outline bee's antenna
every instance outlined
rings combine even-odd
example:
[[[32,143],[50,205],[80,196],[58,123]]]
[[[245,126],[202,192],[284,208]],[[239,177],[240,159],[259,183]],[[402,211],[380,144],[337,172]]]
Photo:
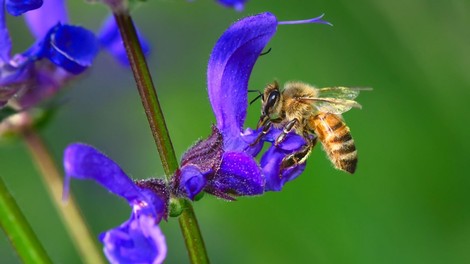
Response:
[[[269,48],[267,51],[260,53],[259,57],[260,56],[266,55],[271,52],[272,48]]]
[[[262,91],[256,90],[248,90],[248,92],[256,92],[260,94],[256,97],[249,103],[250,105],[260,98],[262,98],[262,100],[264,100],[263,95],[264,94],[260,92]]]

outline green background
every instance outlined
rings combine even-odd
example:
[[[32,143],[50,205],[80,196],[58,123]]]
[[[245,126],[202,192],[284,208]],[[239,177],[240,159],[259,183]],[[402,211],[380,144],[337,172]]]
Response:
[[[250,89],[260,89],[273,80],[301,80],[321,87],[336,85],[373,87],[374,91],[362,93],[357,100],[363,105],[363,110],[352,110],[344,115],[359,149],[359,165],[354,176],[335,170],[319,146],[315,149],[305,172],[296,180],[286,185],[283,191],[229,203],[208,196],[194,205],[212,263],[470,263],[470,174],[467,166],[469,162],[470,36],[470,2],[463,0],[435,1],[431,0],[293,1],[249,1],[244,12],[240,13],[216,5],[214,1],[161,1],[150,1],[134,13],[136,23],[154,48],[149,63],[178,157],[197,139],[208,135],[214,119],[206,93],[206,64],[213,45],[225,29],[238,18],[265,11],[273,12],[281,20],[307,19],[325,13],[325,17],[334,27],[313,24],[279,26],[278,32],[270,43],[271,53],[260,58],[250,80]],[[95,146],[114,159],[133,178],[162,177],[162,169],[130,71],[117,65],[108,54],[101,53],[89,73],[72,83],[61,97],[63,108],[42,133],[59,162],[62,158],[62,150],[71,142],[85,142]],[[81,263],[78,258],[22,142],[8,141],[0,144],[0,175],[5,181],[55,263]],[[127,204],[92,182],[74,181],[72,189],[95,235],[122,223],[130,215]],[[187,263],[188,259],[176,218],[161,224],[168,243],[167,263]],[[106,13],[105,7],[74,1],[69,4],[72,21],[97,30]],[[9,18],[15,49],[20,52],[32,41],[21,18]],[[0,232],[0,263],[19,263],[4,234]],[[259,115],[259,104],[250,105],[246,126],[254,127]]]

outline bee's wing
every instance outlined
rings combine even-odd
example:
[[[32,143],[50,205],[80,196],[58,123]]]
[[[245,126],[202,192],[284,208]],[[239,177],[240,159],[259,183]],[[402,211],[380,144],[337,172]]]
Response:
[[[338,99],[353,100],[359,95],[360,91],[368,91],[372,90],[372,88],[360,87],[346,87],[338,86],[336,87],[327,87],[318,89],[318,96],[316,97],[323,98],[334,98]]]
[[[360,91],[371,90],[371,88],[360,88],[338,87],[327,87],[318,89],[318,97],[300,97],[299,99],[314,106],[318,112],[325,112],[335,114],[341,114],[348,111],[352,108],[361,108],[360,104],[353,100],[358,96]]]
[[[299,98],[299,99],[314,106],[318,112],[323,112],[335,114],[341,114],[348,111],[352,108],[361,108],[360,104],[353,100],[349,100],[332,98],[323,98],[303,97]]]

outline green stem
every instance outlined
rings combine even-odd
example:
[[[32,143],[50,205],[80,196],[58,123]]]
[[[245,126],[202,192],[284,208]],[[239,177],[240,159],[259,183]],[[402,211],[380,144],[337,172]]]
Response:
[[[131,17],[127,11],[113,13],[119,28],[134,76],[136,83],[147,117],[160,156],[167,180],[169,180],[178,167],[178,163],[159,102],[147,64]],[[188,252],[191,263],[209,263],[208,257],[200,230],[191,203],[184,199],[177,199],[183,209],[182,213],[179,217],[179,222]]]
[[[101,264],[105,263],[103,255],[99,249],[96,241],[91,234],[72,196],[70,195],[66,204],[63,203],[62,198],[63,183],[61,175],[45,144],[39,134],[31,128],[26,130],[21,134],[34,161],[40,172],[41,177],[57,210],[59,213],[72,240],[79,252],[84,263],[95,264]]]
[[[0,177],[0,224],[3,230],[4,230],[17,253],[24,263],[52,263],[52,262],[44,249],[38,240],[32,229],[13,198],[6,187],[2,179]]]
[[[129,14],[122,13],[114,15],[121,33],[136,83],[147,118],[156,144],[158,149],[165,174],[168,180],[178,167],[178,163],[176,157],[164,118],[146,61],[131,18]]]
[[[179,199],[180,204],[181,204],[183,209],[182,213],[179,217],[179,222],[181,230],[185,239],[185,244],[192,264],[193,263],[209,263],[209,260],[206,251],[204,243],[193,208],[191,204],[188,200],[184,199]]]

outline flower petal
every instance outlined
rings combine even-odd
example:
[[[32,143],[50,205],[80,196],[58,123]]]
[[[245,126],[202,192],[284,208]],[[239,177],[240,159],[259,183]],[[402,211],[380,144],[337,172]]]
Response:
[[[131,218],[120,226],[101,234],[100,239],[104,245],[104,252],[110,263],[142,263],[155,264],[162,263],[166,256],[167,248],[164,235],[162,233],[155,219],[150,216],[142,215],[139,217],[132,215]]]
[[[241,135],[241,139],[243,140],[244,144],[241,145],[246,146],[241,150],[248,154],[249,154],[254,157],[257,156],[262,149],[264,143],[262,140],[258,140],[259,142],[255,144],[255,142],[258,138],[262,132],[262,128],[256,130],[250,129],[252,128],[247,128]],[[237,150],[240,149],[234,146],[229,149],[233,150]]]
[[[279,191],[283,189],[284,184],[294,179],[300,175],[305,168],[305,163],[286,168],[281,168],[282,161],[286,156],[302,149],[306,143],[302,137],[292,132],[286,136],[286,137],[278,146],[272,145],[263,155],[260,161],[261,168],[266,181],[265,187],[265,191]],[[275,138],[277,138],[280,132],[278,129],[277,131],[268,133],[266,139],[273,142]]]
[[[287,134],[285,139],[280,143],[279,143],[277,147],[280,148],[285,151],[292,152],[299,150],[304,146],[307,144],[306,140],[301,136],[300,136],[293,131],[288,134]],[[269,131],[264,137],[263,140],[269,142],[274,143],[277,138],[279,137],[282,132],[282,130],[272,127]]]
[[[215,176],[209,180],[205,191],[225,199],[233,195],[238,196],[258,195],[263,193],[264,179],[262,176],[261,171],[255,159],[249,155],[242,152],[226,152],[223,156],[221,165]]]
[[[121,64],[125,65],[129,65],[129,61],[127,55],[120,33],[114,18],[111,14],[104,22],[98,34],[98,38],[101,46],[114,56]],[[137,32],[138,36],[143,52],[146,57],[150,52],[150,46],[145,38],[140,33],[138,29]]]
[[[25,13],[25,19],[28,25],[31,32],[37,40],[42,39],[47,35],[48,31],[59,23],[64,24],[68,24],[68,17],[66,8],[64,0],[48,0],[44,2],[42,7],[36,10]]]
[[[5,13],[4,6],[4,1],[0,0],[0,57],[1,61],[0,64],[8,62],[10,60],[11,46],[11,40],[8,29],[6,23]]]
[[[228,29],[224,33],[217,42],[211,54],[208,66],[207,76],[208,82],[208,91],[211,104],[217,120],[217,125],[224,135],[224,139],[238,138],[246,116],[247,100],[247,90],[249,77],[256,61],[263,49],[276,31],[277,25],[277,21],[275,16],[269,13],[263,13],[258,15],[245,18],[235,23]]]
[[[286,153],[279,148],[272,146],[265,153],[262,157],[260,163],[262,168],[263,174],[266,180],[265,191],[281,191],[284,185],[288,182],[295,179],[297,177],[302,173],[305,167],[305,163],[295,166],[289,168],[281,171],[281,166],[282,160],[286,157]]]
[[[8,63],[7,63],[0,66],[0,105],[3,105],[10,100],[13,96],[21,91],[27,90],[32,84],[27,81],[31,78],[32,72],[33,64],[29,63],[23,64],[16,67]]]
[[[15,101],[21,109],[27,109],[33,107],[41,102],[50,98],[57,94],[58,91],[65,86],[65,83],[71,79],[72,75],[63,69],[53,64],[47,60],[40,60],[32,63],[32,69],[29,77],[23,79],[24,81],[23,85],[28,86],[24,93],[21,93],[21,96],[15,97]]]
[[[6,0],[6,3],[5,3],[7,11],[12,15],[14,16],[18,16],[22,14],[31,10],[37,9],[42,6],[43,2],[42,0]]]
[[[183,192],[188,199],[194,200],[194,197],[202,191],[206,185],[207,181],[203,174],[200,171],[198,167],[190,165],[182,167],[180,172],[181,174],[180,182],[178,187],[180,192]]]
[[[46,52],[45,56],[49,58],[55,64],[74,74],[79,74],[92,64],[93,60],[98,52],[98,41],[92,32],[82,27],[67,25],[61,25],[59,24],[51,30],[50,38],[46,38],[51,42],[44,44],[49,48]]]
[[[96,181],[111,192],[124,198],[132,205],[141,201],[149,201],[148,197],[144,195],[141,189],[137,187],[134,183],[116,163],[91,146],[79,143],[75,143],[68,146],[64,153],[64,164],[65,172],[64,193],[67,195],[71,177],[82,179],[90,179]]]

